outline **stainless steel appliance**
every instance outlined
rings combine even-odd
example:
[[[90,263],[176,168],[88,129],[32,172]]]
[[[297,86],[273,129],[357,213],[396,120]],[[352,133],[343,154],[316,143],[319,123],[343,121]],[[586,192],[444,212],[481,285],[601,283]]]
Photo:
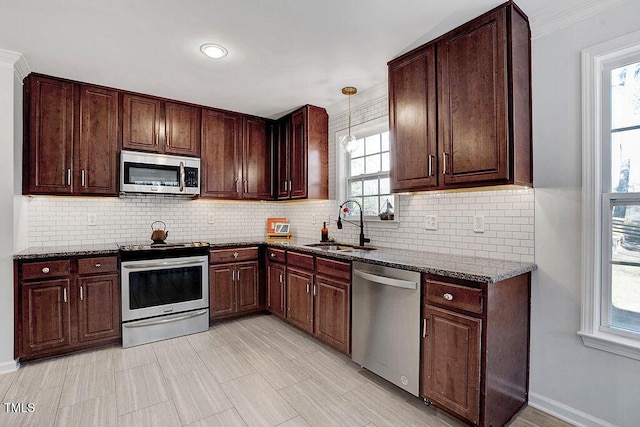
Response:
[[[419,396],[419,366],[421,330],[420,319],[420,273],[358,262],[354,262],[352,272],[352,360],[367,369],[416,396]]]
[[[168,194],[187,195],[191,196],[200,194],[200,158],[195,158],[126,151],[122,150],[121,154],[120,187],[121,192]]]
[[[208,244],[196,242],[183,244],[135,245],[121,246],[121,288],[122,310],[122,330],[123,348],[209,330]]]

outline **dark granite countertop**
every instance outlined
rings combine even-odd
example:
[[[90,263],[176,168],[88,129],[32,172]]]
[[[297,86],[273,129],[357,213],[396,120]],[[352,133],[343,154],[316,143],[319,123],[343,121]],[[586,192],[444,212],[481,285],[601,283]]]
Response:
[[[387,248],[377,248],[373,250],[355,250],[351,252],[341,252],[329,251],[316,247],[306,246],[318,242],[295,239],[284,244],[279,242],[273,243],[268,243],[263,240],[249,239],[242,241],[229,241],[229,239],[211,238],[200,239],[209,243],[211,248],[250,246],[266,244],[272,247],[284,248],[340,260],[356,261],[433,274],[447,277],[463,279],[485,283],[493,283],[533,271],[537,268],[535,263],[520,262],[429,252],[404,250]],[[118,254],[118,244],[105,244],[103,245],[87,245],[29,248],[14,255],[15,260],[25,260],[58,257],[113,254]]]

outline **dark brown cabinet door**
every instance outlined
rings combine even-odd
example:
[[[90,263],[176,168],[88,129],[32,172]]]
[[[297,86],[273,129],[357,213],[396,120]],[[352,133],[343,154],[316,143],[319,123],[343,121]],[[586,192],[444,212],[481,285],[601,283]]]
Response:
[[[210,267],[209,272],[210,290],[209,288],[210,310],[210,318],[221,317],[235,313],[234,275],[235,276],[234,264],[222,264],[216,265]]]
[[[123,99],[123,148],[127,149],[156,152],[160,151],[160,146],[165,142],[161,140],[161,107],[162,103],[159,99],[128,94],[124,94]]]
[[[242,115],[214,110],[202,109],[202,131],[201,196],[206,197],[230,199],[236,199],[240,197],[239,178],[241,170],[240,156],[241,157]]]
[[[438,186],[438,161],[436,127],[436,80],[435,49],[434,45],[428,45],[409,55],[392,62],[388,65],[391,151],[392,165],[390,173],[392,191],[400,191]]]
[[[271,142],[268,137],[266,120],[247,116],[244,120],[244,129],[242,165],[242,181],[243,187],[242,198],[263,200],[272,198],[272,151]]]
[[[79,133],[77,162],[74,175],[74,187],[77,193],[86,194],[117,195],[117,186],[118,166],[117,162],[118,144],[118,91],[83,85],[80,89],[80,128]]]
[[[477,424],[479,416],[479,406],[481,339],[481,320],[444,310],[428,305],[424,305],[424,314],[426,321],[426,335],[423,339],[423,361],[422,396]]]
[[[29,121],[24,130],[29,132],[29,144],[25,148],[25,157],[29,162],[29,166],[25,167],[24,174],[26,194],[72,194],[72,151],[74,136],[75,104],[74,85],[68,82],[38,76],[31,78],[25,88],[29,96]]]
[[[277,174],[275,188],[276,186],[275,195],[277,199],[288,199],[290,196],[289,186],[290,168],[290,134],[291,116],[286,116],[277,122],[276,129],[277,153],[276,160]]]
[[[21,284],[21,309],[22,335],[21,355],[28,355],[44,350],[48,350],[67,346],[70,341],[70,336],[69,279],[61,279]]]
[[[314,315],[315,319],[314,328],[316,337],[342,352],[346,354],[350,353],[350,333],[349,329],[350,309],[350,287],[348,281],[347,283],[332,279],[318,276],[316,282],[314,289]]]
[[[286,320],[296,326],[311,334],[313,333],[313,315],[312,311],[313,297],[312,293],[313,277],[313,273],[288,267],[286,276],[287,302],[287,307]]]
[[[307,157],[307,145],[306,132],[307,112],[306,107],[292,114],[291,118],[289,151],[290,159],[289,191],[291,199],[299,199],[307,197],[307,174],[308,170]]]
[[[201,134],[200,117],[200,108],[193,106],[179,103],[165,102],[165,118],[166,140],[164,148],[164,152],[168,154],[190,156],[200,156],[200,138]]]
[[[268,263],[267,268],[267,307],[270,312],[280,317],[284,318],[285,314],[285,291],[284,287],[285,275],[285,265],[274,263]]]
[[[456,184],[506,180],[509,178],[508,160],[507,79],[507,50],[506,9],[502,8],[453,32],[437,43],[438,71],[438,94],[439,136],[443,159],[442,170],[445,184]]]
[[[258,286],[259,282],[258,277],[258,261],[249,261],[235,264],[236,285],[236,312],[243,312],[259,309],[259,295]]]
[[[78,278],[78,303],[79,341],[86,341],[116,337],[120,336],[119,301],[119,285],[118,274],[109,274],[84,277]]]

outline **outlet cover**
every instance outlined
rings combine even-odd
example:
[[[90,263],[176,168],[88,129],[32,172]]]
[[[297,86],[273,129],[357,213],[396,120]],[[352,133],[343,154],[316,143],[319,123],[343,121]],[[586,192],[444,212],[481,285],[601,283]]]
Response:
[[[476,233],[483,233],[484,231],[484,217],[482,216],[474,216],[473,219],[473,231]]]
[[[97,214],[95,213],[89,213],[87,217],[87,225],[90,226],[97,226]]]
[[[438,225],[437,216],[433,215],[426,215],[424,218],[424,225],[426,230],[434,230],[434,231],[438,229]]]
[[[215,214],[213,213],[209,213],[207,219],[208,224],[214,224],[215,222]]]

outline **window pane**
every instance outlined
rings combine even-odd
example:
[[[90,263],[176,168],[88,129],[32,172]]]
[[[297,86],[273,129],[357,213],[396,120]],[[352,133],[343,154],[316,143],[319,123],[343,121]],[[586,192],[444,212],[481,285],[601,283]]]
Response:
[[[382,151],[389,151],[389,131],[382,133],[381,136]]]
[[[361,196],[362,194],[362,181],[353,181],[351,182],[350,183],[350,193],[349,198],[351,198],[354,196]]]
[[[379,212],[379,208],[378,204],[380,199],[376,196],[371,196],[369,197],[364,197],[364,214],[367,216],[377,216]]]
[[[640,205],[635,203],[628,203],[614,202],[612,208],[612,228],[611,233],[612,239],[611,243],[612,247],[612,260],[622,262],[640,263]]]
[[[387,152],[381,154],[382,165],[381,168],[382,171],[389,171],[390,169],[390,161],[389,152]]]
[[[637,125],[640,124],[640,62],[611,70],[611,103],[612,123],[611,125],[613,129]]]
[[[366,161],[366,172],[367,174],[379,172],[381,168],[381,159],[380,154],[376,154],[369,156],[365,157]]]
[[[387,176],[386,178],[380,178],[380,194],[389,194],[390,192],[390,180]]]
[[[359,157],[364,156],[364,139],[357,139],[357,143],[356,147],[358,147],[351,153],[351,157]]]
[[[612,322],[611,326],[636,332],[640,332],[640,267],[623,265],[612,265]]]
[[[380,152],[380,136],[378,133],[377,135],[371,136],[366,138],[366,155],[374,154]]]
[[[373,179],[365,180],[364,183],[364,195],[377,195],[378,193],[378,180],[379,179],[375,178]]]
[[[351,162],[351,166],[350,175],[352,176],[356,176],[360,175],[364,173],[364,158],[360,157],[362,158],[352,159]]]
[[[640,130],[625,131],[612,133],[611,148],[611,162],[612,192],[624,193],[631,192],[640,192]]]

